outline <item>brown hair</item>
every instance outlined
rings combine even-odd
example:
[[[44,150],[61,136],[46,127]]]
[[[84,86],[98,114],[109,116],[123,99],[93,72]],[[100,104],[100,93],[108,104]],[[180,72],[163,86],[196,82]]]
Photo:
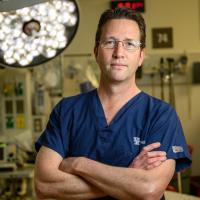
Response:
[[[95,47],[98,47],[99,42],[102,32],[102,28],[105,24],[108,21],[114,19],[129,19],[134,21],[138,24],[140,32],[140,36],[141,48],[143,48],[145,47],[146,35],[146,27],[145,22],[143,18],[140,13],[130,8],[123,7],[119,7],[121,8],[109,9],[102,13],[101,17],[100,17],[96,33],[95,42]]]

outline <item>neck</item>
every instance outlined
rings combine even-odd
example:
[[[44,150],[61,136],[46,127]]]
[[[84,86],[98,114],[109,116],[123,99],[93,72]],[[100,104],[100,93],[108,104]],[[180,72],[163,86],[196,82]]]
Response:
[[[98,89],[98,93],[101,100],[104,101],[108,100],[110,101],[118,99],[124,99],[124,101],[133,97],[140,92],[140,90],[137,86],[135,82],[135,78],[134,80],[129,80],[129,82],[108,83],[104,80],[100,79],[100,84]]]
[[[139,88],[136,86],[135,81],[132,81],[128,83],[123,82],[123,83],[112,83],[107,84],[106,81],[104,81],[100,80],[100,85],[98,89],[98,94],[103,107],[106,119],[108,124],[110,124],[110,123],[118,111],[132,98],[140,92]]]

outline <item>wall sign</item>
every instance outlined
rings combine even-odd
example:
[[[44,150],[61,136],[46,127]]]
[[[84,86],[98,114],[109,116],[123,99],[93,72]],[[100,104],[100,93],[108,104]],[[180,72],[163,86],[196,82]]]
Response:
[[[152,39],[153,45],[152,43],[153,48],[172,48],[173,46],[173,30],[170,26],[169,28],[153,28],[152,31]]]
[[[121,0],[123,1],[111,1],[110,4],[112,9],[116,8],[117,7],[127,7],[131,8],[140,12],[144,12],[145,11],[145,7],[144,0],[133,0],[125,1]]]

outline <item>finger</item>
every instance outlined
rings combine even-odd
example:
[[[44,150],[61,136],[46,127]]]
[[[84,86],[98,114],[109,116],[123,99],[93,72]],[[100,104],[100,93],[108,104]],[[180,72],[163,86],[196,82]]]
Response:
[[[152,150],[161,146],[160,142],[156,142],[151,144],[150,144],[144,147],[143,150],[146,152],[152,151]]]
[[[166,156],[166,152],[164,151],[150,151],[152,152],[148,152],[146,153],[147,157],[159,157]]]
[[[147,166],[146,168],[147,170],[154,169],[154,168],[159,166],[163,163],[160,161],[156,161],[158,162],[154,162],[153,164]]]
[[[140,168],[143,164],[144,163],[144,159],[142,156],[140,159],[138,155],[132,162],[130,165],[130,167],[136,168]]]
[[[158,166],[168,158],[165,156],[161,157],[149,158],[145,158],[142,160],[135,161],[128,167],[133,168],[145,169],[147,170],[152,169]]]
[[[144,154],[145,153],[138,155],[138,156],[136,160],[145,160],[149,158],[160,157],[166,157],[166,152],[162,151],[150,151],[152,152],[147,152]]]
[[[133,161],[133,165],[138,166],[138,167],[144,165],[147,161],[148,163],[148,159],[153,158],[155,158],[154,160],[158,160],[156,158],[166,156],[166,153],[162,151],[157,151],[153,152],[148,152],[144,154],[140,153]]]
[[[147,155],[140,158],[142,159],[138,160],[137,160],[132,163],[132,167],[145,169],[148,165],[151,165],[157,162],[161,162],[160,161],[162,162],[166,160],[167,158],[165,153],[164,156],[148,157],[147,156]]]
[[[137,168],[141,168],[142,167],[143,169],[146,164],[147,160],[148,159],[146,155],[140,155],[135,158],[134,159],[130,165],[130,167]]]
[[[155,143],[150,144],[144,147],[138,156],[140,157],[146,154],[146,153],[151,151],[156,148],[160,147],[161,144],[159,142],[155,142]]]
[[[166,156],[161,157],[149,158],[147,161],[148,166],[149,165],[153,164],[157,162],[162,162],[166,160],[167,159]]]
[[[134,160],[134,162],[138,162],[140,161],[141,163],[146,162],[147,159],[152,158],[166,157],[166,152],[162,151],[151,151],[153,152],[148,152],[144,154],[142,154],[140,153]]]
[[[150,144],[144,147],[137,157],[135,158],[134,159],[132,163],[131,162],[130,167],[136,167],[138,168],[146,166],[147,160],[148,158],[155,157],[159,157],[166,156],[166,153],[163,151],[152,151],[154,149],[160,147],[161,144],[159,142],[155,142],[155,143]],[[150,150],[151,151],[153,152],[151,154]]]

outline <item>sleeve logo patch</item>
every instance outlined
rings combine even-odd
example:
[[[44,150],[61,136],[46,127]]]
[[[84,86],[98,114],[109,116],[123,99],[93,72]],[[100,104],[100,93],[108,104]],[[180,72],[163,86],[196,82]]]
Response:
[[[172,146],[172,149],[174,153],[179,153],[184,151],[183,148],[184,147],[178,146]]]

